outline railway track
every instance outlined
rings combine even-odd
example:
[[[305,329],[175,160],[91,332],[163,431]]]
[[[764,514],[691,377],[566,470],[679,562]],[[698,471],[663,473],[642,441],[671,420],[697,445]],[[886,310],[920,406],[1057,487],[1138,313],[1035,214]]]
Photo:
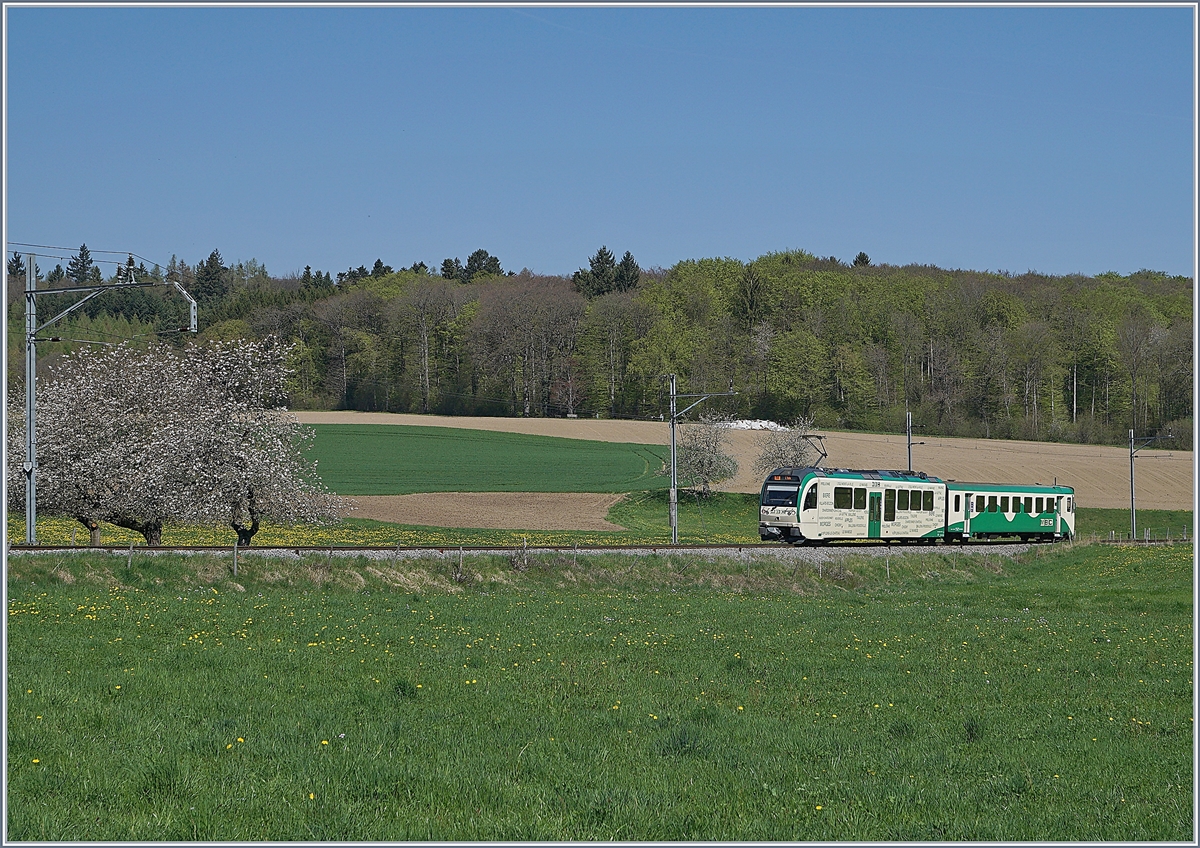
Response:
[[[856,541],[808,546],[794,546],[777,543],[646,545],[599,546],[595,545],[553,546],[544,545],[508,546],[497,545],[367,546],[327,545],[323,546],[263,545],[236,548],[240,554],[289,554],[297,556],[308,554],[432,554],[483,553],[508,554],[525,552],[536,553],[632,554],[639,555],[672,554],[689,552],[715,554],[775,553],[797,551],[885,551],[896,552],[946,549],[955,551],[992,550],[1054,543],[1027,542],[1014,539],[945,544],[896,543]],[[96,552],[123,554],[133,551],[143,553],[233,553],[235,546],[164,546],[126,545],[121,546],[9,545],[10,553],[37,553]],[[1122,544],[1099,539],[1101,544]],[[1137,541],[1138,545],[1157,543]]]

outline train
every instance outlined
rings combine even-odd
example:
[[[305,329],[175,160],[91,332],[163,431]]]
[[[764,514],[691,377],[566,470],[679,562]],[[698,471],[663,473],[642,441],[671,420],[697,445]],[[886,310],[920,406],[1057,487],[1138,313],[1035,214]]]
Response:
[[[1025,541],[1063,541],[1075,537],[1075,493],[1070,486],[973,483],[945,480],[922,472],[805,467],[801,468],[777,468],[765,477],[760,496],[760,538],[764,541],[778,541],[796,545],[855,540],[932,544],[1015,538]]]

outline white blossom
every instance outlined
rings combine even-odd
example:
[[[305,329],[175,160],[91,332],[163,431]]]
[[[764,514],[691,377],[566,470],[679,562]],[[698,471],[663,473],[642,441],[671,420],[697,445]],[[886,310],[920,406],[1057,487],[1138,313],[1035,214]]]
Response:
[[[197,343],[178,350],[159,343],[139,350],[127,344],[99,349],[86,347],[59,360],[37,386],[37,503],[40,512],[71,516],[92,529],[92,543],[98,543],[98,521],[140,531],[150,544],[159,544],[163,521],[232,524],[246,544],[263,517],[283,521],[323,521],[345,514],[347,503],[321,486],[314,463],[304,456],[313,436],[283,406],[288,346],[270,340]],[[24,414],[18,409],[9,408],[9,457],[23,454]],[[8,489],[10,509],[19,509],[24,500],[24,478],[19,464],[11,462]]]

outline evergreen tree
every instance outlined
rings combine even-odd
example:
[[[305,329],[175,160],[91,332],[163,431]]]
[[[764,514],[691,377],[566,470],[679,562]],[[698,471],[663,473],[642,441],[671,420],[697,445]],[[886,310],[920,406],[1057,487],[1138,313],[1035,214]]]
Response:
[[[870,257],[864,252],[859,251],[852,263],[856,267],[866,267],[871,265]]]
[[[602,295],[614,290],[616,279],[616,262],[614,254],[608,250],[606,246],[602,246],[589,260],[590,270],[578,269],[572,278],[577,290],[589,299]],[[630,263],[636,266],[631,255],[627,253]]]
[[[67,276],[78,285],[87,285],[91,277],[91,271],[95,267],[85,242],[80,248],[79,252],[68,261]]]
[[[22,278],[25,273],[25,267],[23,259],[19,253],[14,252],[7,264],[7,273],[8,277],[18,279]]]
[[[46,278],[48,283],[54,283],[62,280],[66,277],[65,272],[61,264],[56,264],[54,268],[49,273]]]
[[[464,270],[460,260],[457,257],[453,259],[446,258],[441,265],[441,276],[446,279],[453,280],[461,280]]]
[[[189,292],[199,301],[205,301],[212,303],[221,299],[227,294],[228,289],[226,277],[226,269],[219,251],[214,249],[207,260],[197,265],[195,272],[195,280]]]
[[[490,255],[485,249],[479,249],[470,254],[462,275],[462,281],[465,283],[469,282],[477,276],[502,276],[503,272],[498,258]]]
[[[384,265],[381,260],[377,258],[371,272],[371,276],[377,278],[393,273],[392,267],[388,265]]]
[[[409,270],[414,273],[419,273],[424,274],[428,272],[428,268],[423,261],[418,261],[411,266]]]
[[[615,271],[614,280],[614,291],[627,291],[636,287],[640,279],[640,270],[636,261],[630,252],[626,251]]]

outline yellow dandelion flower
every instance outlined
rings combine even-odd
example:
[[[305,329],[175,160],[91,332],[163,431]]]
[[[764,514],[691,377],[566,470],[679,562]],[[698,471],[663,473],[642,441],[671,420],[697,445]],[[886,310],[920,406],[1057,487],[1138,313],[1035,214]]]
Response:
[[[323,745],[329,745],[328,740],[322,740],[321,743]]]
[[[33,758],[32,761],[32,763],[37,764],[41,761],[37,758]]]

